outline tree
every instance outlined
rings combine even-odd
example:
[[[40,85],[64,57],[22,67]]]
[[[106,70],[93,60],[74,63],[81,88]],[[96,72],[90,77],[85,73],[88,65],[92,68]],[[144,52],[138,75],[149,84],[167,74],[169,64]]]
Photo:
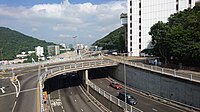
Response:
[[[154,55],[156,55],[163,58],[166,65],[170,54],[168,44],[170,44],[168,40],[168,34],[167,34],[169,30],[169,27],[164,23],[160,21],[159,22],[152,26],[150,31],[149,33],[152,37],[152,45],[154,46],[154,50],[156,54]]]
[[[183,11],[174,14],[169,17],[167,23],[164,23],[160,21],[152,26],[149,33],[152,37],[152,43],[154,47],[153,50],[155,51],[155,55],[160,57],[165,60],[165,65],[172,56],[175,63],[182,63],[186,65],[196,65],[200,66],[200,15],[200,7],[195,7],[192,9],[187,9]]]

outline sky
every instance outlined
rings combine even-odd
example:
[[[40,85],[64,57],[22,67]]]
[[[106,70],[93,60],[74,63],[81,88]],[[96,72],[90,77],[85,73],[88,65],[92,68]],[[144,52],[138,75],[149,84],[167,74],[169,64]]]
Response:
[[[72,37],[77,36],[76,43],[80,43],[90,45],[96,41],[96,40],[100,39],[108,34],[112,31],[121,26],[120,21],[120,14],[127,12],[126,0],[0,0],[0,27],[7,27],[11,29],[16,30],[25,34],[45,41],[57,43],[74,44],[74,41]]]

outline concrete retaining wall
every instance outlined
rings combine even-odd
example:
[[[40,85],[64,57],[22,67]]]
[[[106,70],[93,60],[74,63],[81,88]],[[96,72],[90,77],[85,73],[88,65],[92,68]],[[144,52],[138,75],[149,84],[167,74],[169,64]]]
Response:
[[[100,104],[102,104],[107,107],[107,108],[113,112],[124,112],[122,108],[111,102],[103,96],[97,92],[92,88],[90,86],[89,90],[90,94],[94,97],[100,102],[102,103]]]
[[[200,84],[191,81],[180,79],[173,77],[160,74],[136,68],[130,66],[126,66],[127,80],[127,85],[128,85],[139,90],[146,91],[144,92],[148,92],[151,94],[157,95],[168,99],[176,101],[192,106],[199,108],[200,108]],[[124,71],[123,65],[119,65],[111,75],[114,78],[122,82],[124,81],[123,69]]]

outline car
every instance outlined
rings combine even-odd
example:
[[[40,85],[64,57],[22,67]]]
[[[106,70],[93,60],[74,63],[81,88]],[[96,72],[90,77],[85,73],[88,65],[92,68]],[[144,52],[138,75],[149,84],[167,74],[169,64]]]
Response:
[[[112,87],[116,89],[121,89],[121,85],[120,84],[115,82],[111,82],[110,85]]]
[[[118,96],[117,96],[120,100],[125,101],[125,96],[126,98],[126,102],[131,105],[136,105],[137,103],[137,101],[131,94],[123,92],[120,92]]]

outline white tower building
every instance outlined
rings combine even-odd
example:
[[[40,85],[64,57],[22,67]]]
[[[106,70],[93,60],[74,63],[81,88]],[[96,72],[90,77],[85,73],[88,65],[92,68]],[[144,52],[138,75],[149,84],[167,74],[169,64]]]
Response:
[[[159,21],[167,22],[167,18],[172,14],[185,9],[194,7],[195,5],[195,0],[128,0],[128,34],[127,41],[128,51],[130,56],[140,56],[140,52],[143,50],[151,47],[150,43],[151,41],[151,36],[148,34],[150,30],[151,26]]]
[[[35,52],[38,57],[40,57],[44,56],[43,52],[44,54],[44,48],[40,46],[36,46],[38,47],[35,47]]]

